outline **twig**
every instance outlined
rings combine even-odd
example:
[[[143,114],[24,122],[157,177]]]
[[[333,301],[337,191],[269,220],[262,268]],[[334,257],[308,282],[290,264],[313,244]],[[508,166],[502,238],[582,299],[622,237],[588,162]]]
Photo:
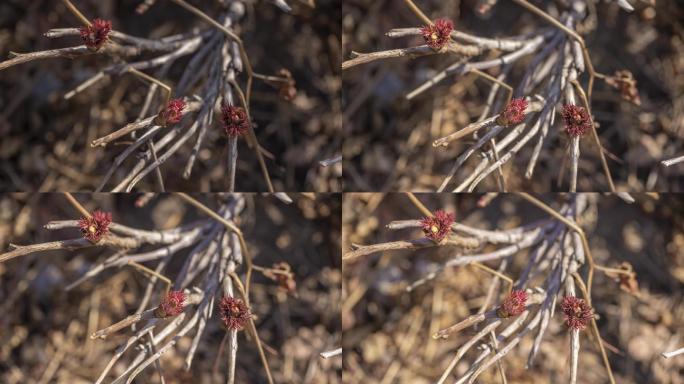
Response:
[[[34,52],[15,54],[16,56],[13,58],[0,63],[0,71],[10,67],[16,65],[36,60],[55,58],[64,58],[73,59],[85,55],[95,54],[96,52],[90,51],[84,44],[79,46]]]
[[[252,66],[244,48],[242,40],[235,34],[197,8],[183,0],[170,0],[184,8],[223,32],[238,45],[242,59],[244,62],[247,75],[246,95],[247,107],[251,98],[251,93],[253,73]]]
[[[591,100],[594,80],[596,77],[603,78],[606,76],[595,71],[587,50],[584,40],[574,31],[570,29],[539,8],[525,0],[513,0],[513,1],[539,16],[561,30],[580,44],[585,62],[586,64],[589,77],[587,89],[588,89],[588,100]]]
[[[91,218],[91,214],[75,199],[71,193],[65,191],[64,195],[65,197],[73,207],[77,209],[81,214],[82,215],[87,218]]]
[[[153,115],[141,120],[130,123],[123,127],[105,136],[96,139],[91,142],[91,147],[104,146],[111,142],[127,135],[137,130],[149,127],[154,127],[153,122],[157,115]],[[185,113],[195,112],[202,106],[202,102],[191,101],[186,104]]]
[[[261,341],[256,328],[253,317],[250,317],[248,322],[250,331],[254,337],[255,342],[263,365],[266,373],[269,384],[273,384],[273,380],[269,365],[264,353],[262,346]],[[231,278],[233,279],[236,284],[241,295],[247,304],[249,305],[249,297],[238,276],[234,273],[230,273]]]
[[[609,377],[611,384],[615,384],[615,381],[610,363],[605,350],[603,343],[602,338],[599,332],[595,317],[591,317],[591,327],[595,337],[600,350],[604,366]],[[587,288],[582,280],[578,274],[574,272],[573,276],[579,287],[585,299],[589,303],[591,303],[591,295],[590,286]]]
[[[79,20],[81,22],[87,27],[91,26],[91,22],[78,10],[78,8],[73,5],[70,0],[63,0],[63,2],[70,12],[76,16]]]
[[[132,266],[137,269],[154,277],[156,277],[164,281],[166,285],[165,294],[168,293],[172,284],[171,280],[167,277],[139,263],[132,260],[129,260],[127,264]]]
[[[588,259],[588,276],[587,280],[588,294],[588,303],[591,304],[591,293],[594,270],[594,261],[584,231],[575,223],[557,213],[557,212],[541,201],[527,193],[521,193],[519,195],[534,205],[540,208],[560,221],[579,235],[581,239],[585,254]]]
[[[669,352],[664,352],[660,355],[667,359],[674,357],[681,354],[684,354],[684,348],[682,348]]]
[[[608,181],[611,192],[616,192],[612,177],[605,158],[603,146],[601,145],[600,140],[593,119],[588,99],[580,85],[576,80],[573,80],[572,83],[577,90],[581,97],[583,103],[588,113],[590,119],[591,125],[592,139],[593,139],[598,151],[604,173]]]
[[[427,45],[422,45],[414,47],[403,48],[367,53],[354,52],[355,57],[342,63],[342,70],[346,70],[356,66],[373,62],[379,60],[383,60],[391,58],[406,57],[412,58],[430,55],[441,54],[456,54],[469,56],[473,56],[481,52],[477,47],[461,46],[451,44],[441,50],[436,51]]]
[[[187,202],[199,209],[203,212],[222,224],[229,230],[236,234],[239,240],[240,246],[246,261],[246,281],[245,285],[246,296],[249,297],[250,288],[252,271],[252,259],[242,233],[240,229],[232,223],[228,221],[200,202],[185,193],[177,193],[177,195]]]
[[[227,152],[228,154],[227,169],[228,185],[227,192],[234,192],[235,188],[235,178],[237,163],[237,141],[238,141],[237,137],[229,137],[227,147],[228,148]]]
[[[247,139],[255,152],[264,178],[267,184],[268,190],[271,194],[275,192],[270,177],[261,149],[261,147],[256,136],[253,129],[253,125],[249,123],[249,127],[247,131]],[[237,84],[234,80],[230,81],[238,95],[242,105],[247,113],[248,120],[251,121],[251,117],[248,104],[249,102],[248,96],[247,99]]]
[[[156,360],[158,361],[155,361],[155,367],[160,377],[160,384],[165,384],[165,380],[160,360]],[[154,337],[152,332],[151,330],[148,334],[149,341],[148,344],[152,353],[156,354],[157,352],[156,345],[155,347],[154,341]]]
[[[339,155],[332,158],[326,159],[319,161],[319,164],[324,167],[327,167],[334,164],[340,163],[342,161],[342,157],[343,156]]]
[[[572,137],[570,145],[570,163],[571,167],[570,186],[570,192],[576,192],[577,186],[577,182],[579,159],[580,155],[579,142],[580,137]]]
[[[338,356],[342,354],[342,348],[338,348],[333,350],[322,352],[321,351],[320,356],[325,359],[327,359],[333,357]]]
[[[684,161],[684,156],[681,156],[666,160],[662,160],[661,163],[663,166],[668,167],[679,163],[683,161]]]
[[[105,328],[97,331],[90,335],[90,339],[105,339],[109,335],[138,322],[144,320],[148,320],[153,318],[156,308],[152,308],[140,313],[137,313],[129,316],[124,319]]]
[[[429,239],[424,238],[413,240],[404,240],[392,242],[381,243],[364,246],[355,245],[355,250],[344,254],[342,260],[345,261],[350,261],[358,258],[364,256],[379,252],[390,250],[409,249],[417,249],[429,247],[446,246],[451,246],[467,248],[476,248],[480,243],[475,239],[454,236],[450,236],[439,244]]]
[[[492,310],[485,313],[479,313],[472,315],[461,321],[449,327],[440,330],[432,335],[432,339],[446,339],[451,335],[488,319],[497,318],[496,311]]]

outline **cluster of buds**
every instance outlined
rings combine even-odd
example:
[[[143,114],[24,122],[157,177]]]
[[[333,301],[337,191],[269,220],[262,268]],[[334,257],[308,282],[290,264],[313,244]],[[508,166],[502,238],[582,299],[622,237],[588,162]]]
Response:
[[[183,112],[186,106],[186,102],[182,99],[171,99],[168,103],[159,113],[155,118],[154,121],[155,124],[163,126],[171,125],[180,122],[183,116]]]
[[[434,217],[424,217],[421,221],[421,227],[426,237],[437,243],[441,242],[451,230],[451,226],[455,220],[455,215],[452,213],[447,213],[441,210],[434,212]]]
[[[243,329],[247,322],[252,316],[249,308],[242,299],[235,298],[226,296],[221,299],[219,303],[219,311],[220,317],[226,329],[238,331]],[[182,291],[169,291],[164,297],[154,312],[155,318],[167,318],[176,316],[183,312],[187,303],[187,295]]]
[[[527,292],[523,290],[513,290],[502,302],[496,312],[498,317],[505,318],[517,316],[524,312],[528,298]]]
[[[567,327],[573,330],[584,330],[588,324],[593,318],[594,316],[592,307],[582,299],[572,296],[567,296],[562,299],[560,306],[564,314],[564,319]]]
[[[155,317],[160,318],[166,318],[176,316],[183,312],[185,306],[186,294],[182,291],[169,291],[154,312]]]
[[[225,296],[219,301],[219,311],[220,317],[226,329],[235,331],[242,330],[252,316],[249,308],[243,300],[237,298]],[[156,318],[167,318],[177,316],[183,312],[187,303],[187,295],[182,291],[169,291],[164,297],[153,313]]]
[[[97,210],[89,217],[84,217],[79,220],[79,225],[84,237],[93,243],[99,242],[109,231],[109,226],[112,221],[112,214],[109,212],[104,212]]]
[[[621,97],[625,100],[634,104],[640,107],[641,102],[637,87],[637,84],[631,72],[627,70],[620,70],[615,72],[614,76],[608,76],[605,80],[606,84],[620,91]]]
[[[587,112],[585,108],[571,104],[565,104],[562,108],[561,114],[563,118],[566,132],[570,137],[581,137],[592,128],[592,122],[588,112]]]
[[[288,294],[296,294],[296,282],[294,278],[294,274],[291,270],[291,266],[285,262],[281,262],[273,264],[271,269],[266,269],[263,271],[263,275],[273,281],[277,282],[279,289]]]
[[[453,22],[445,18],[435,20],[434,24],[423,26],[420,31],[427,45],[434,50],[437,51],[441,50],[448,42],[450,37],[450,34],[453,30]]]
[[[523,98],[517,98],[511,100],[505,108],[499,115],[496,119],[496,123],[501,126],[508,127],[519,124],[525,119],[528,102]]]
[[[219,306],[219,311],[221,319],[226,329],[235,331],[242,330],[248,321],[252,316],[249,307],[240,299],[226,296],[221,299]]]
[[[223,127],[227,136],[233,138],[243,135],[250,127],[250,123],[246,112],[244,108],[225,104],[221,107]]]
[[[606,276],[611,278],[618,282],[620,289],[636,297],[640,297],[639,284],[632,266],[630,263],[625,261],[620,264],[619,268],[605,272]]]
[[[88,49],[95,51],[100,50],[107,40],[112,28],[112,22],[108,20],[98,19],[92,21],[91,25],[79,28],[80,35]]]
[[[287,101],[293,101],[297,94],[296,83],[292,76],[291,72],[284,68],[283,68],[278,71],[278,75],[284,78],[284,81],[279,82],[278,91],[279,96],[283,99]]]

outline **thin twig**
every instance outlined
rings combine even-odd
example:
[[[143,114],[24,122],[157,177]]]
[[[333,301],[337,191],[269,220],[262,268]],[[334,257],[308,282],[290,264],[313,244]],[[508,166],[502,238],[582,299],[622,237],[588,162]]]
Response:
[[[684,354],[684,347],[670,352],[664,352],[660,355],[667,359],[674,357],[681,354]]]
[[[65,197],[73,207],[77,209],[81,214],[82,215],[87,218],[91,218],[91,215],[85,207],[79,203],[71,193],[65,191],[64,195]]]
[[[165,294],[168,293],[172,284],[171,280],[167,277],[133,260],[129,260],[127,264],[132,266],[137,269],[152,276],[156,277],[164,281],[166,285]]]
[[[598,329],[595,317],[592,317],[591,320],[592,331],[593,331],[602,357],[603,363],[609,377],[611,384],[615,384],[615,380],[613,374],[612,369],[603,344],[602,338]],[[589,303],[591,303],[591,299],[590,292],[580,277],[577,273],[573,273],[573,276],[579,287],[585,299]]]
[[[268,382],[271,384],[274,382],[272,376],[268,362],[264,353],[260,338],[257,331],[256,326],[252,317],[249,318],[250,331],[253,336],[263,365],[267,376]],[[231,272],[230,275],[236,284],[241,295],[247,304],[249,305],[249,298],[248,294],[245,290],[240,279],[235,273]]]
[[[231,231],[237,235],[243,255],[245,256],[246,266],[246,296],[249,297],[252,271],[252,258],[245,241],[241,230],[231,222],[225,219],[203,204],[192,197],[185,193],[177,193],[177,195],[187,202],[199,209],[206,214],[218,221]]]
[[[247,73],[246,98],[247,107],[251,98],[251,93],[253,74],[252,67],[249,58],[246,53],[242,40],[235,34],[197,8],[183,0],[170,0],[184,8],[223,32],[237,44],[241,54],[242,59],[244,62]]]
[[[580,85],[576,80],[572,80],[572,83],[577,90],[581,97],[583,103],[588,113],[590,119],[591,125],[592,139],[593,139],[598,151],[604,173],[608,181],[611,192],[615,193],[616,192],[610,170],[608,166],[605,158],[603,146],[601,144],[593,119],[588,99]]]
[[[90,21],[80,12],[77,7],[72,4],[70,0],[63,0],[63,2],[71,13],[75,15],[79,20],[81,22],[86,26],[89,27],[92,25]]]
[[[268,190],[271,194],[275,192],[270,177],[269,172],[264,159],[259,142],[253,129],[253,125],[249,124],[247,135],[248,141],[255,152],[264,178],[267,184]],[[233,86],[247,114],[248,120],[251,121],[251,116],[248,104],[248,100],[242,92],[240,88],[234,80],[230,80],[230,82]]]
[[[683,161],[684,161],[684,156],[681,156],[666,160],[662,160],[661,163],[663,166],[668,167],[679,163]]]
[[[327,359],[333,357],[338,356],[342,354],[342,348],[338,348],[333,350],[322,352],[321,351],[320,356],[325,359]]]

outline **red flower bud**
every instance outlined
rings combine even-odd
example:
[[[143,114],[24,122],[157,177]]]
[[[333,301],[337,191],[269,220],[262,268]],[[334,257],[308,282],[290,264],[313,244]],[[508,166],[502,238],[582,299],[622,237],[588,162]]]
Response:
[[[528,297],[528,293],[523,290],[513,290],[503,301],[497,310],[497,315],[501,318],[506,318],[520,315],[525,310]]]
[[[560,305],[563,312],[566,325],[573,330],[583,330],[594,316],[592,307],[583,300],[573,296],[567,296],[562,299],[562,301]]]
[[[294,278],[294,274],[291,270],[291,266],[286,262],[273,263],[271,270],[270,268],[263,271],[264,276],[278,283],[279,289],[287,293],[296,295],[296,282]]]
[[[155,124],[164,126],[179,123],[183,116],[183,110],[185,109],[186,103],[183,99],[173,99],[168,102],[165,108],[161,110],[155,119]]]
[[[112,22],[108,20],[98,19],[93,20],[90,26],[86,26],[79,29],[81,37],[86,45],[90,50],[97,51],[102,47],[107,40],[112,28]]]
[[[626,70],[619,70],[612,76],[605,77],[605,83],[614,88],[619,90],[623,99],[632,103],[640,107],[641,103],[637,87],[637,83],[630,71]]]
[[[278,93],[281,98],[287,101],[293,101],[297,94],[296,83],[292,76],[291,72],[288,70],[283,68],[278,71],[278,75],[284,77],[287,81],[280,82],[278,88]]]
[[[526,115],[526,109],[529,103],[523,98],[519,98],[515,99],[512,99],[502,112],[499,115],[496,120],[497,124],[502,126],[507,127],[521,123],[524,119]]]
[[[154,312],[154,315],[158,318],[164,318],[176,316],[183,312],[186,298],[186,294],[182,291],[169,291],[163,299],[157,308]]]
[[[226,135],[232,138],[243,135],[250,127],[250,123],[244,108],[224,104],[221,108],[223,125]]]
[[[592,121],[587,111],[582,107],[570,104],[563,105],[561,114],[565,124],[565,130],[567,134],[573,137],[579,137],[583,135],[592,128]]]
[[[424,233],[427,237],[437,243],[441,242],[449,232],[452,224],[454,223],[455,217],[453,213],[447,213],[441,210],[434,212],[434,217],[426,217],[421,220],[421,226]]]
[[[449,36],[453,29],[453,21],[443,18],[435,21],[433,25],[426,25],[421,28],[421,33],[427,45],[434,50],[441,50],[445,44],[446,45],[449,40]]]
[[[98,211],[93,212],[92,217],[84,217],[79,220],[79,226],[85,238],[94,243],[99,242],[103,236],[104,236],[109,232],[108,228],[112,221],[112,215],[108,212]]]
[[[240,299],[226,296],[222,298],[219,304],[219,309],[220,315],[226,329],[233,330],[239,330],[243,329],[248,320],[252,317],[248,306]]]

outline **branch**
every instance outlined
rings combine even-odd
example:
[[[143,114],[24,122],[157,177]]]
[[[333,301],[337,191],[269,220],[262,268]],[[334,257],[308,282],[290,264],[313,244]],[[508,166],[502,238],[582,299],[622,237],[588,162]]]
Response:
[[[354,52],[355,58],[342,62],[342,71],[355,66],[372,62],[377,60],[381,60],[398,57],[408,57],[413,58],[423,56],[438,54],[458,54],[466,56],[473,56],[480,53],[479,48],[470,46],[460,46],[452,44],[441,50],[436,51],[427,45],[389,50],[369,53],[360,53]]]
[[[3,70],[12,66],[36,60],[55,58],[66,58],[73,59],[80,56],[88,55],[98,53],[88,49],[85,45],[80,45],[80,46],[56,49],[26,53],[12,53],[15,57],[9,60],[0,63],[0,70]]]

